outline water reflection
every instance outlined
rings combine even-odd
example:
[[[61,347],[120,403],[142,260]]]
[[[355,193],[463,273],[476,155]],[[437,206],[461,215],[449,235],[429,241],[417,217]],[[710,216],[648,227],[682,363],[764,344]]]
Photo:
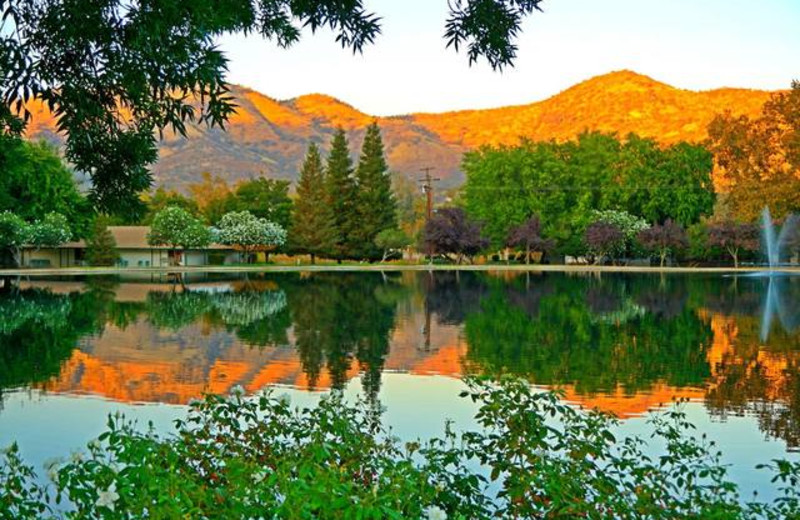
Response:
[[[639,415],[677,396],[702,401],[708,413],[723,420],[732,415],[755,415],[764,434],[785,440],[789,446],[800,446],[800,343],[796,302],[800,302],[800,279],[789,277],[770,279],[706,276],[590,275],[443,272],[390,274],[289,273],[233,279],[172,280],[168,283],[94,277],[72,280],[5,283],[0,299],[0,395],[10,389],[32,387],[56,393],[97,394],[120,401],[183,403],[205,391],[222,392],[239,383],[252,393],[267,385],[281,384],[311,390],[343,387],[357,376],[368,397],[376,401],[385,371],[459,376],[465,373],[519,375],[541,386],[563,388],[570,400],[627,416]]]

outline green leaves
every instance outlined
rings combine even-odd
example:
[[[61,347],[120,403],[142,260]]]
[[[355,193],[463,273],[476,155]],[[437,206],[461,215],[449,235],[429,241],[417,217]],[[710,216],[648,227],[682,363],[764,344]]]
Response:
[[[159,435],[151,429],[142,431],[120,416],[110,415],[106,432],[88,445],[88,451],[51,466],[56,500],[69,503],[68,513],[50,508],[46,489],[20,458],[15,445],[3,453],[0,468],[0,518],[261,518],[614,518],[630,520],[688,518],[756,519],[793,518],[800,512],[800,464],[775,460],[770,467],[782,487],[774,503],[742,503],[735,485],[726,480],[726,470],[711,441],[695,437],[680,404],[650,420],[656,439],[666,447],[656,460],[646,455],[646,441],[637,437],[618,439],[611,432],[619,421],[601,413],[581,411],[560,401],[560,394],[540,391],[522,381],[508,378],[495,382],[468,379],[465,395],[478,403],[477,430],[458,434],[446,423],[443,437],[401,445],[382,425],[378,414],[361,400],[349,405],[338,391],[323,397],[315,408],[293,407],[290,400],[269,391],[248,397],[237,387],[228,396],[210,395],[192,404],[185,420],[177,421],[174,435]]]
[[[703,147],[681,143],[663,149],[653,140],[630,135],[622,139],[614,135],[592,132],[582,134],[575,140],[562,143],[524,141],[513,147],[485,147],[465,155],[463,166],[467,178],[464,190],[467,211],[473,217],[483,221],[494,247],[504,246],[510,230],[536,215],[541,217],[542,235],[556,240],[560,253],[575,255],[584,254],[581,236],[591,221],[591,212],[609,210],[624,211],[653,223],[661,223],[670,218],[686,227],[712,212],[714,200],[711,178],[712,163],[710,155]]]
[[[466,46],[470,64],[475,63],[481,56],[485,57],[493,69],[499,70],[512,65],[518,48],[514,42],[519,33],[523,19],[535,10],[541,11],[539,5],[543,0],[457,0],[449,4],[450,12],[444,36],[447,41],[447,47],[453,47],[457,52],[462,46]]]
[[[171,206],[166,208],[155,215],[147,240],[150,245],[165,245],[174,248],[192,249],[205,247],[212,241],[211,231],[203,225],[201,221],[181,208]]]

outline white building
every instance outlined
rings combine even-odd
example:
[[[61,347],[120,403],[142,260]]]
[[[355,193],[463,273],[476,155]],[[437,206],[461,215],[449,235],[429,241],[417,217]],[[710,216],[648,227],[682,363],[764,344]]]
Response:
[[[204,249],[192,250],[179,250],[175,252],[165,246],[152,246],[147,243],[147,238],[150,228],[146,226],[108,226],[115,240],[120,259],[117,265],[121,267],[168,267],[172,265],[189,266],[223,265],[239,261],[239,253],[228,246],[213,244]],[[69,267],[86,265],[86,243],[82,240],[63,244],[56,248],[33,249],[28,247],[22,251],[21,264],[26,267]]]

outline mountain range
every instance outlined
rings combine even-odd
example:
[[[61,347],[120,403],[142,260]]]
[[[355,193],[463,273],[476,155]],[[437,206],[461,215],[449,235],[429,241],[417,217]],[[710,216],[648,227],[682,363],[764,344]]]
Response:
[[[238,108],[225,131],[190,124],[187,138],[167,133],[160,145],[160,160],[153,168],[157,184],[182,190],[208,172],[232,182],[261,175],[295,181],[308,141],[315,141],[326,151],[334,131],[341,126],[348,133],[354,158],[362,141],[365,127],[374,120],[381,125],[390,169],[417,178],[422,167],[433,167],[444,187],[458,186],[463,180],[460,164],[464,152],[485,145],[516,144],[522,137],[534,140],[567,140],[586,130],[596,130],[624,135],[634,132],[666,144],[679,141],[700,142],[706,138],[706,127],[715,115],[728,110],[735,114],[757,115],[771,91],[725,88],[707,91],[695,91],[680,89],[630,71],[618,71],[589,79],[547,99],[529,104],[490,109],[377,117],[366,114],[340,100],[321,94],[310,94],[287,100],[278,100],[242,86],[231,86]],[[28,136],[58,141],[53,118],[39,109],[28,129]],[[458,88],[447,84],[440,88]]]

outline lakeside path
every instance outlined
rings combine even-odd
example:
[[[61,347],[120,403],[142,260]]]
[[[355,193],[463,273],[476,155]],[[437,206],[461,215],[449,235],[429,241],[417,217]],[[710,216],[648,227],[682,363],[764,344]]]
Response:
[[[102,275],[178,273],[248,273],[291,272],[376,272],[399,271],[500,271],[527,272],[573,272],[640,273],[705,273],[728,274],[771,273],[800,274],[800,267],[783,267],[772,269],[761,267],[741,267],[737,269],[730,267],[664,267],[569,265],[505,265],[493,264],[471,265],[431,265],[427,264],[407,265],[398,264],[332,265],[286,265],[226,266],[134,268],[93,268],[89,267],[0,269],[0,276],[55,276],[78,275]]]

